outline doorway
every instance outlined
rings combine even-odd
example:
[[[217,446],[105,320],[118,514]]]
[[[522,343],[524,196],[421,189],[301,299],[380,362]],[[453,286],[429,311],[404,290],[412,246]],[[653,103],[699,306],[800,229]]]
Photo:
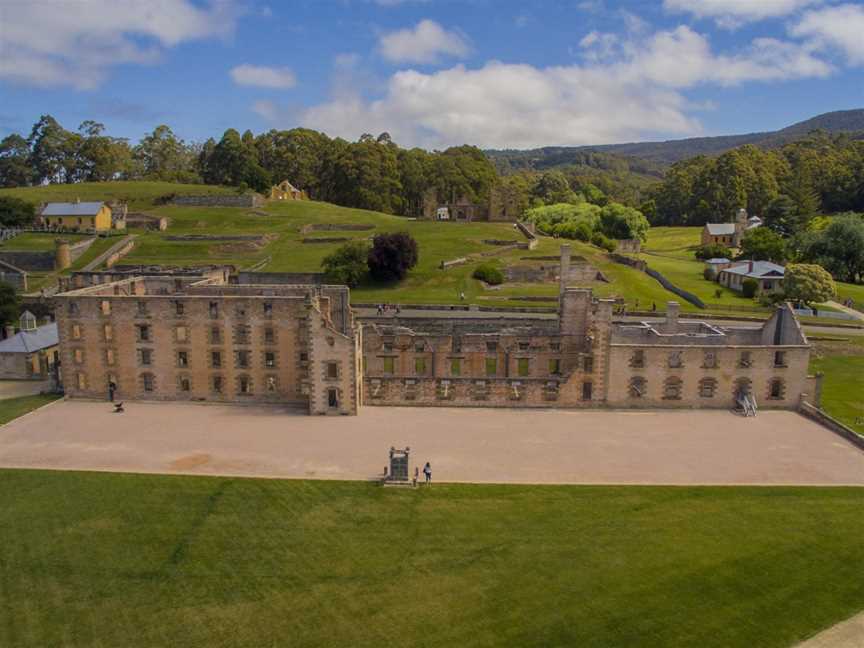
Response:
[[[328,389],[328,408],[338,408],[338,394],[337,389],[333,388]]]

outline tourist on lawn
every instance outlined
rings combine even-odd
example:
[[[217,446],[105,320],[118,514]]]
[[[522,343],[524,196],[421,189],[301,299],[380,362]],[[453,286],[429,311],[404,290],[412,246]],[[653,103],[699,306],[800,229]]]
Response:
[[[426,462],[423,470],[425,477],[425,481],[427,485],[431,485],[432,473],[431,466],[430,462]]]

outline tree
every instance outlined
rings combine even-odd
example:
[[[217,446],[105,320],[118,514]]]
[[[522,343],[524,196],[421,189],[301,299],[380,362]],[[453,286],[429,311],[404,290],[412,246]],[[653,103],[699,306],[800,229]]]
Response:
[[[58,122],[50,115],[42,115],[33,127],[27,142],[31,152],[30,159],[34,172],[34,181],[38,184],[45,182],[67,182],[68,141],[71,134],[60,126]]]
[[[755,297],[757,290],[758,292],[759,283],[756,279],[750,278],[745,278],[742,282],[742,292],[743,296],[747,298],[751,298]]]
[[[7,187],[28,186],[33,179],[34,173],[30,163],[30,149],[26,140],[20,135],[13,133],[0,141],[0,186]]]
[[[741,244],[741,251],[739,258],[755,260],[764,260],[782,264],[788,257],[788,250],[784,239],[777,233],[765,227],[759,227],[748,231],[744,234]]]
[[[794,229],[793,216],[796,209],[795,204],[789,196],[781,194],[772,200],[763,214],[763,225],[782,236],[790,236],[794,234]]]
[[[0,326],[14,325],[18,321],[20,310],[20,298],[13,286],[4,282],[0,282]]]
[[[822,266],[840,281],[856,282],[864,280],[864,218],[856,214],[845,214],[833,218],[823,230],[811,233],[802,246],[802,258]]]
[[[344,284],[352,288],[360,283],[367,272],[367,262],[369,255],[369,246],[363,241],[351,241],[341,246],[332,253],[324,258],[322,262],[322,268],[328,279],[336,284]]]
[[[160,125],[151,133],[145,136],[133,150],[134,159],[140,164],[145,178],[150,179],[177,182],[193,182],[201,180],[194,171],[194,161],[196,157],[192,149],[174,135],[173,131],[166,125]]]
[[[732,255],[732,251],[727,247],[721,244],[713,243],[712,244],[702,245],[697,248],[694,253],[695,257],[700,260],[705,260],[715,258],[720,258],[731,259]]]
[[[561,171],[554,170],[543,173],[537,180],[531,192],[532,196],[545,205],[549,205],[561,203],[576,203],[584,200],[583,196],[579,196],[572,190],[566,177]]]
[[[836,294],[836,286],[832,277],[825,269],[818,265],[812,264],[790,264],[786,269],[784,279],[784,291],[787,298],[807,304],[824,302],[834,298]]]
[[[504,275],[500,269],[493,265],[488,263],[479,265],[473,272],[471,277],[485,282],[490,285],[499,285],[503,283],[505,279]]]
[[[602,208],[600,215],[600,221],[599,226],[602,232],[607,236],[614,239],[638,239],[645,241],[647,237],[647,232],[650,227],[647,219],[639,210],[616,203],[613,203]]]
[[[400,280],[405,277],[409,269],[415,266],[418,261],[418,247],[416,241],[406,232],[375,235],[373,245],[368,254],[367,263],[372,278],[378,281]]]
[[[791,223],[790,227],[793,232],[799,232],[805,230],[809,221],[818,214],[821,206],[821,200],[819,195],[814,189],[809,169],[803,162],[795,168],[788,182],[784,192],[790,199],[794,207],[790,217]]]
[[[33,204],[17,198],[9,196],[0,196],[0,224],[4,227],[21,227],[32,224],[35,218],[35,209]]]

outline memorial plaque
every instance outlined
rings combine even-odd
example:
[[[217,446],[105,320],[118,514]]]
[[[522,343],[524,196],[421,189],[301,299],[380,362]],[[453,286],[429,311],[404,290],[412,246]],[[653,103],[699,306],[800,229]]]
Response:
[[[388,481],[399,482],[409,482],[409,458],[410,448],[398,449],[391,446],[390,453],[390,461]]]

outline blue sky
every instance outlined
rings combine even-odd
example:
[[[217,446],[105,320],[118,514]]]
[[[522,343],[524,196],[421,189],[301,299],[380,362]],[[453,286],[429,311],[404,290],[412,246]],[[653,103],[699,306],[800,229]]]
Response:
[[[864,5],[830,0],[664,0],[637,2],[604,0],[199,0],[4,0],[0,5],[0,136],[12,131],[26,133],[40,114],[51,113],[71,130],[86,118],[104,122],[110,134],[136,139],[162,122],[187,140],[217,139],[226,128],[263,130],[306,126],[354,140],[364,132],[389,131],[398,143],[436,148],[465,142],[495,148],[590,144],[773,130],[823,112],[864,106]]]

